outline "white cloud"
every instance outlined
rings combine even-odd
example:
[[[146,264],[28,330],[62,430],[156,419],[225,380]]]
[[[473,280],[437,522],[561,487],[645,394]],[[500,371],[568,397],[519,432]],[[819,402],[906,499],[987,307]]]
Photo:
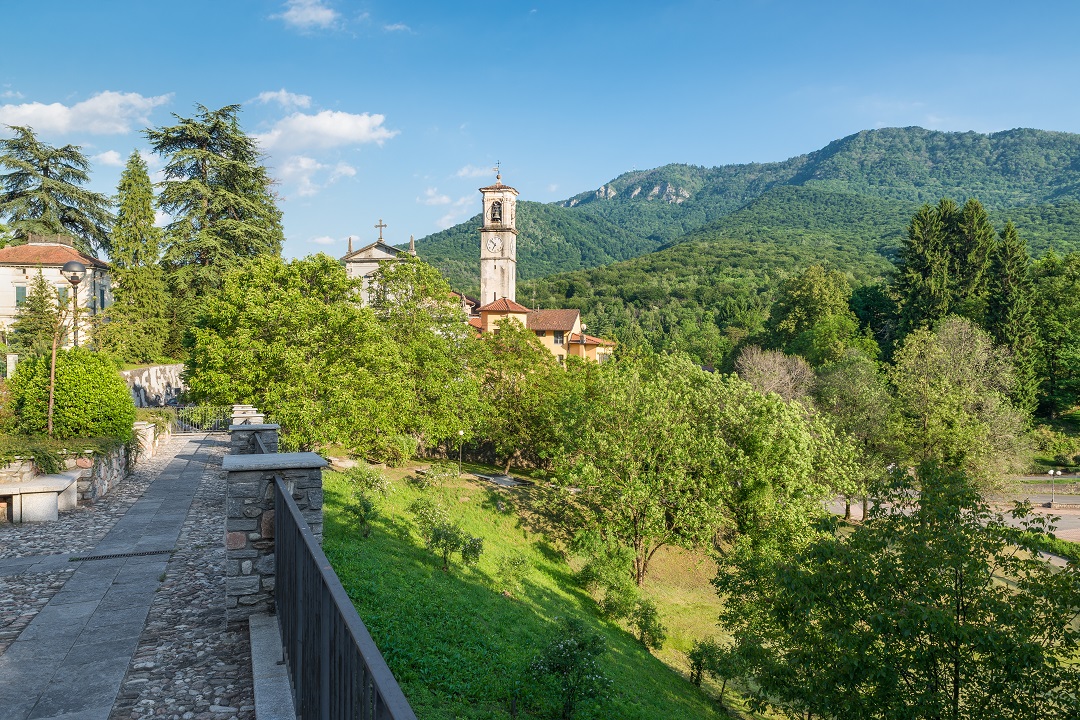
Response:
[[[125,93],[106,91],[97,94],[88,99],[70,106],[59,103],[46,104],[38,102],[0,105],[0,124],[29,126],[39,133],[64,133],[79,131],[94,134],[122,134],[130,132],[135,124],[142,125],[149,124],[149,114],[154,108],[169,103],[173,94],[145,97],[137,93]]]
[[[280,179],[284,182],[295,186],[297,194],[302,197],[314,195],[322,189],[343,177],[351,177],[356,175],[356,169],[348,164],[340,162],[333,166],[324,164],[311,157],[303,156],[291,156],[285,162],[277,173]],[[317,180],[317,176],[326,177],[322,183]]]
[[[416,201],[426,205],[433,206],[451,204],[451,198],[444,194],[439,194],[437,188],[431,187],[425,190],[424,198],[418,197]]]
[[[109,150],[93,156],[92,155],[92,160],[97,163],[102,165],[116,167],[122,167],[126,164],[124,158],[116,150]]]
[[[411,32],[411,28],[407,24],[401,23],[394,23],[392,24],[388,24],[383,26],[383,30],[387,32]]]
[[[332,245],[340,242],[336,239],[328,236],[320,236],[320,237],[311,238],[311,242],[321,245]]]
[[[155,210],[155,218],[154,223],[155,227],[165,227],[173,221],[173,217],[169,214],[159,209]]]
[[[491,175],[495,172],[493,168],[475,166],[470,164],[459,169],[456,173],[456,177],[463,178],[476,178],[485,177]]]
[[[308,108],[311,103],[311,97],[306,95],[291,93],[283,88],[277,91],[266,91],[259,94],[256,99],[259,102],[264,103],[275,102],[279,103],[282,107],[289,108],[297,107],[302,108]]]
[[[304,31],[308,31],[316,29],[330,29],[336,26],[340,18],[340,14],[320,0],[286,0],[284,12],[270,17],[277,19],[281,19],[289,26]]]
[[[0,99],[21,99],[25,96],[20,92],[8,89],[7,89],[0,93]]]
[[[451,209],[448,212],[438,219],[437,224],[440,229],[446,229],[460,222],[470,216],[474,209],[475,197],[471,195],[460,197],[460,198],[453,202]]]
[[[269,132],[255,136],[265,150],[283,149],[324,148],[375,142],[380,145],[386,140],[396,136],[399,131],[386,129],[383,125],[386,117],[380,114],[358,113],[325,110],[315,114],[294,113],[278,121]]]

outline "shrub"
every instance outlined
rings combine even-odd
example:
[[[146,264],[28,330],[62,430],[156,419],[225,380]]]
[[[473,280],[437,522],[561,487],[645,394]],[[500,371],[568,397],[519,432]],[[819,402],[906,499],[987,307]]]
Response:
[[[688,654],[691,670],[691,682],[700,687],[704,674],[708,674],[714,678],[722,680],[721,695],[722,700],[728,682],[739,674],[738,657],[734,647],[726,647],[710,637],[702,640],[695,641],[692,648]]]
[[[379,455],[381,460],[385,461],[390,467],[401,467],[410,461],[418,450],[418,441],[412,436],[401,434],[388,438],[384,444]]]
[[[591,533],[582,533],[574,539],[573,549],[586,556],[586,561],[577,576],[578,582],[591,592],[601,591],[602,595],[599,601],[600,610],[605,617],[612,619],[626,618],[634,608],[639,596],[638,590],[632,576],[633,551],[624,546],[607,544]]]
[[[601,698],[609,683],[600,668],[598,660],[606,650],[606,643],[602,636],[588,629],[582,621],[575,618],[558,619],[558,629],[555,636],[535,658],[529,668],[539,688],[546,690],[557,699],[561,720],[571,720],[577,713],[580,706],[587,701]]]
[[[378,512],[375,504],[365,489],[356,489],[353,494],[351,502],[343,507],[343,512],[351,519],[359,533],[360,537],[365,538],[369,537],[371,532],[371,521],[377,516]]]
[[[647,648],[657,650],[661,649],[666,638],[666,628],[660,620],[659,612],[655,603],[647,599],[639,599],[630,614],[630,624],[637,630],[638,638]]]
[[[360,491],[367,493],[374,493],[385,496],[390,492],[390,481],[377,469],[364,463],[348,470],[344,473],[352,486]]]
[[[414,518],[421,536],[425,543],[430,545],[433,532],[436,527],[445,523],[446,519],[445,513],[437,503],[428,497],[421,497],[414,501],[408,506],[407,510]]]
[[[424,473],[417,473],[410,478],[413,485],[421,490],[426,490],[430,488],[441,486],[451,479],[456,478],[457,474],[456,467],[445,463],[433,463]]]
[[[58,351],[56,359],[53,424],[53,437],[60,439],[87,437],[109,437],[129,441],[133,438],[132,425],[137,414],[128,387],[111,362],[104,357],[81,348],[74,349]],[[29,434],[44,434],[47,429],[47,414],[49,401],[50,361],[49,356],[37,356],[26,359],[19,364],[10,385],[17,430]]]
[[[521,591],[522,583],[530,567],[527,557],[519,552],[511,552],[510,554],[504,555],[499,558],[496,565],[496,578],[503,591],[512,595],[516,595]]]

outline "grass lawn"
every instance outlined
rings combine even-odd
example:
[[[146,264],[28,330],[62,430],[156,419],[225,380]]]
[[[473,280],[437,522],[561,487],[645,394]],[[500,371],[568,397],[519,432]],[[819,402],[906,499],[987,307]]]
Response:
[[[352,492],[344,474],[324,473],[325,507],[324,549],[420,720],[508,718],[511,695],[529,695],[530,680],[525,670],[532,658],[552,637],[554,618],[577,616],[606,637],[608,650],[601,663],[612,685],[605,701],[582,717],[641,719],[744,717],[740,712],[729,716],[717,701],[685,680],[685,652],[697,637],[717,636],[718,601],[708,582],[715,572],[709,559],[675,549],[656,558],[644,593],[657,601],[668,630],[668,642],[655,657],[622,627],[599,618],[594,600],[573,582],[573,569],[541,533],[533,532],[516,509],[530,491],[526,488],[502,489],[468,477],[455,480],[442,487],[421,491],[405,480],[405,472],[389,470],[393,491],[380,501],[380,515],[369,538],[363,539],[347,525],[342,510]],[[477,566],[466,568],[454,560],[449,573],[441,570],[441,561],[425,549],[406,507],[423,493],[437,500],[468,533],[484,538],[484,552]],[[499,558],[514,552],[525,556],[530,566],[519,593],[511,597],[496,577]],[[527,702],[518,707],[520,717],[546,716],[548,711]]]

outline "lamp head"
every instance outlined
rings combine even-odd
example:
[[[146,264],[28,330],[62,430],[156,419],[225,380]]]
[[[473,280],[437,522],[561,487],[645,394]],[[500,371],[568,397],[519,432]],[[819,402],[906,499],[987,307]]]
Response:
[[[86,272],[86,267],[80,262],[73,260],[64,264],[61,271],[63,276],[73,285],[77,286],[85,276]]]

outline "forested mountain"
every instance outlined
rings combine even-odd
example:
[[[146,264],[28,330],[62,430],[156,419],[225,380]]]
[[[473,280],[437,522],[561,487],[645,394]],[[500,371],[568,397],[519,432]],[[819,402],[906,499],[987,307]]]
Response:
[[[558,204],[520,203],[518,272],[521,280],[599,266],[639,256],[686,240],[735,239],[742,241],[855,243],[844,250],[889,255],[917,206],[949,195],[959,200],[974,196],[990,209],[996,222],[1012,218],[1036,254],[1051,246],[1062,250],[1080,246],[1080,135],[1024,129],[989,134],[937,132],[915,127],[865,131],[836,141],[817,151],[780,162],[715,167],[674,165],[623,174],[594,191],[582,193]],[[418,241],[419,254],[439,267],[456,287],[474,291],[478,283],[478,218]]]

